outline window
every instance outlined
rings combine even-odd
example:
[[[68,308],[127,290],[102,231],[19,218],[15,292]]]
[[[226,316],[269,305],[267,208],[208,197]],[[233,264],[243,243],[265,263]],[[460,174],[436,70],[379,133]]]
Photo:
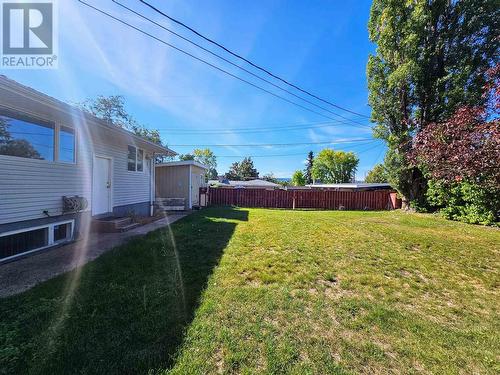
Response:
[[[58,243],[59,242],[68,240],[71,236],[71,223],[63,223],[65,224],[60,224],[54,225],[53,234],[54,239],[54,243]]]
[[[137,149],[136,147],[128,145],[128,149],[127,166],[128,171],[135,171],[142,172],[144,168],[144,151],[141,149]]]
[[[36,120],[24,115],[15,113],[8,111],[0,111],[0,155],[14,156],[19,157],[42,160],[68,162],[72,163],[76,162],[76,136],[74,128],[63,126],[57,127],[52,123],[41,120]],[[55,151],[56,139],[58,140],[58,149]]]
[[[128,166],[128,170],[131,171],[136,171],[136,148],[133,146],[128,146],[128,160],[127,158]]]
[[[61,126],[59,133],[59,161],[74,163],[75,161],[75,133],[74,129],[63,126]]]
[[[39,250],[58,244],[66,242],[72,239],[73,235],[74,220],[69,221],[53,223],[44,226],[33,228],[28,228],[18,231],[2,234],[0,234],[0,260],[16,257],[20,255]]]
[[[36,121],[21,116],[16,118],[8,116],[0,115],[0,155],[6,155],[27,158],[54,161],[54,142],[55,128],[53,124]]]
[[[144,161],[144,151],[140,149],[138,149],[137,158],[137,171],[143,171]]]
[[[34,230],[0,237],[0,259],[2,259],[18,255],[25,252],[44,247],[48,245],[48,227]]]

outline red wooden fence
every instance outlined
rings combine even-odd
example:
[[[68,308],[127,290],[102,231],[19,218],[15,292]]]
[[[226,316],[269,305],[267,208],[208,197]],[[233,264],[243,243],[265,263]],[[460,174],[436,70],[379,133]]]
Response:
[[[215,188],[199,190],[201,194],[208,194],[207,204],[212,205],[232,205],[242,207],[283,208],[291,209],[296,208],[324,209],[335,210],[339,209],[352,210],[382,210],[399,208],[394,192],[389,190],[367,191],[349,191],[297,189],[290,190],[240,189]]]

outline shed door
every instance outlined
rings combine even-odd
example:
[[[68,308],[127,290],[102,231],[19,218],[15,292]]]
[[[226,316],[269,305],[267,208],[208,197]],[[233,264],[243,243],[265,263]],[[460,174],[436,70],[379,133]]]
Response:
[[[111,159],[96,156],[94,159],[93,174],[93,189],[92,212],[93,215],[97,215],[111,212],[112,209],[111,204]]]
[[[191,189],[192,205],[195,206],[199,206],[199,190],[202,185],[202,180],[203,176],[199,174],[193,173],[191,175]]]

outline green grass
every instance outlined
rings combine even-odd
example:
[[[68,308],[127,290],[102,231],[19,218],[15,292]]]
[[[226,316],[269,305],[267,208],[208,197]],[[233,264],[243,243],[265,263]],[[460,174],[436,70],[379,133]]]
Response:
[[[350,373],[498,373],[500,369],[500,256],[500,230],[447,221],[431,215],[406,214],[401,212],[334,212],[212,208],[191,215],[172,226],[178,253],[171,244],[169,231],[158,231],[106,254],[83,268],[49,281],[23,294],[0,301],[0,373],[136,373],[169,371],[175,374],[235,373],[345,374]]]

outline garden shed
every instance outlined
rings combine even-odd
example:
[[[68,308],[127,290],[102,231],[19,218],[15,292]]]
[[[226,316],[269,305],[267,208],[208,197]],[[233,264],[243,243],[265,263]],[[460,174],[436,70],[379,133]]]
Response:
[[[179,161],[157,164],[155,169],[156,197],[156,202],[162,202],[163,207],[171,207],[172,210],[174,206],[180,207],[184,202],[184,209],[190,209],[200,206],[199,195],[200,187],[206,187],[206,175],[208,167],[194,160]],[[171,204],[166,202],[176,202]]]

